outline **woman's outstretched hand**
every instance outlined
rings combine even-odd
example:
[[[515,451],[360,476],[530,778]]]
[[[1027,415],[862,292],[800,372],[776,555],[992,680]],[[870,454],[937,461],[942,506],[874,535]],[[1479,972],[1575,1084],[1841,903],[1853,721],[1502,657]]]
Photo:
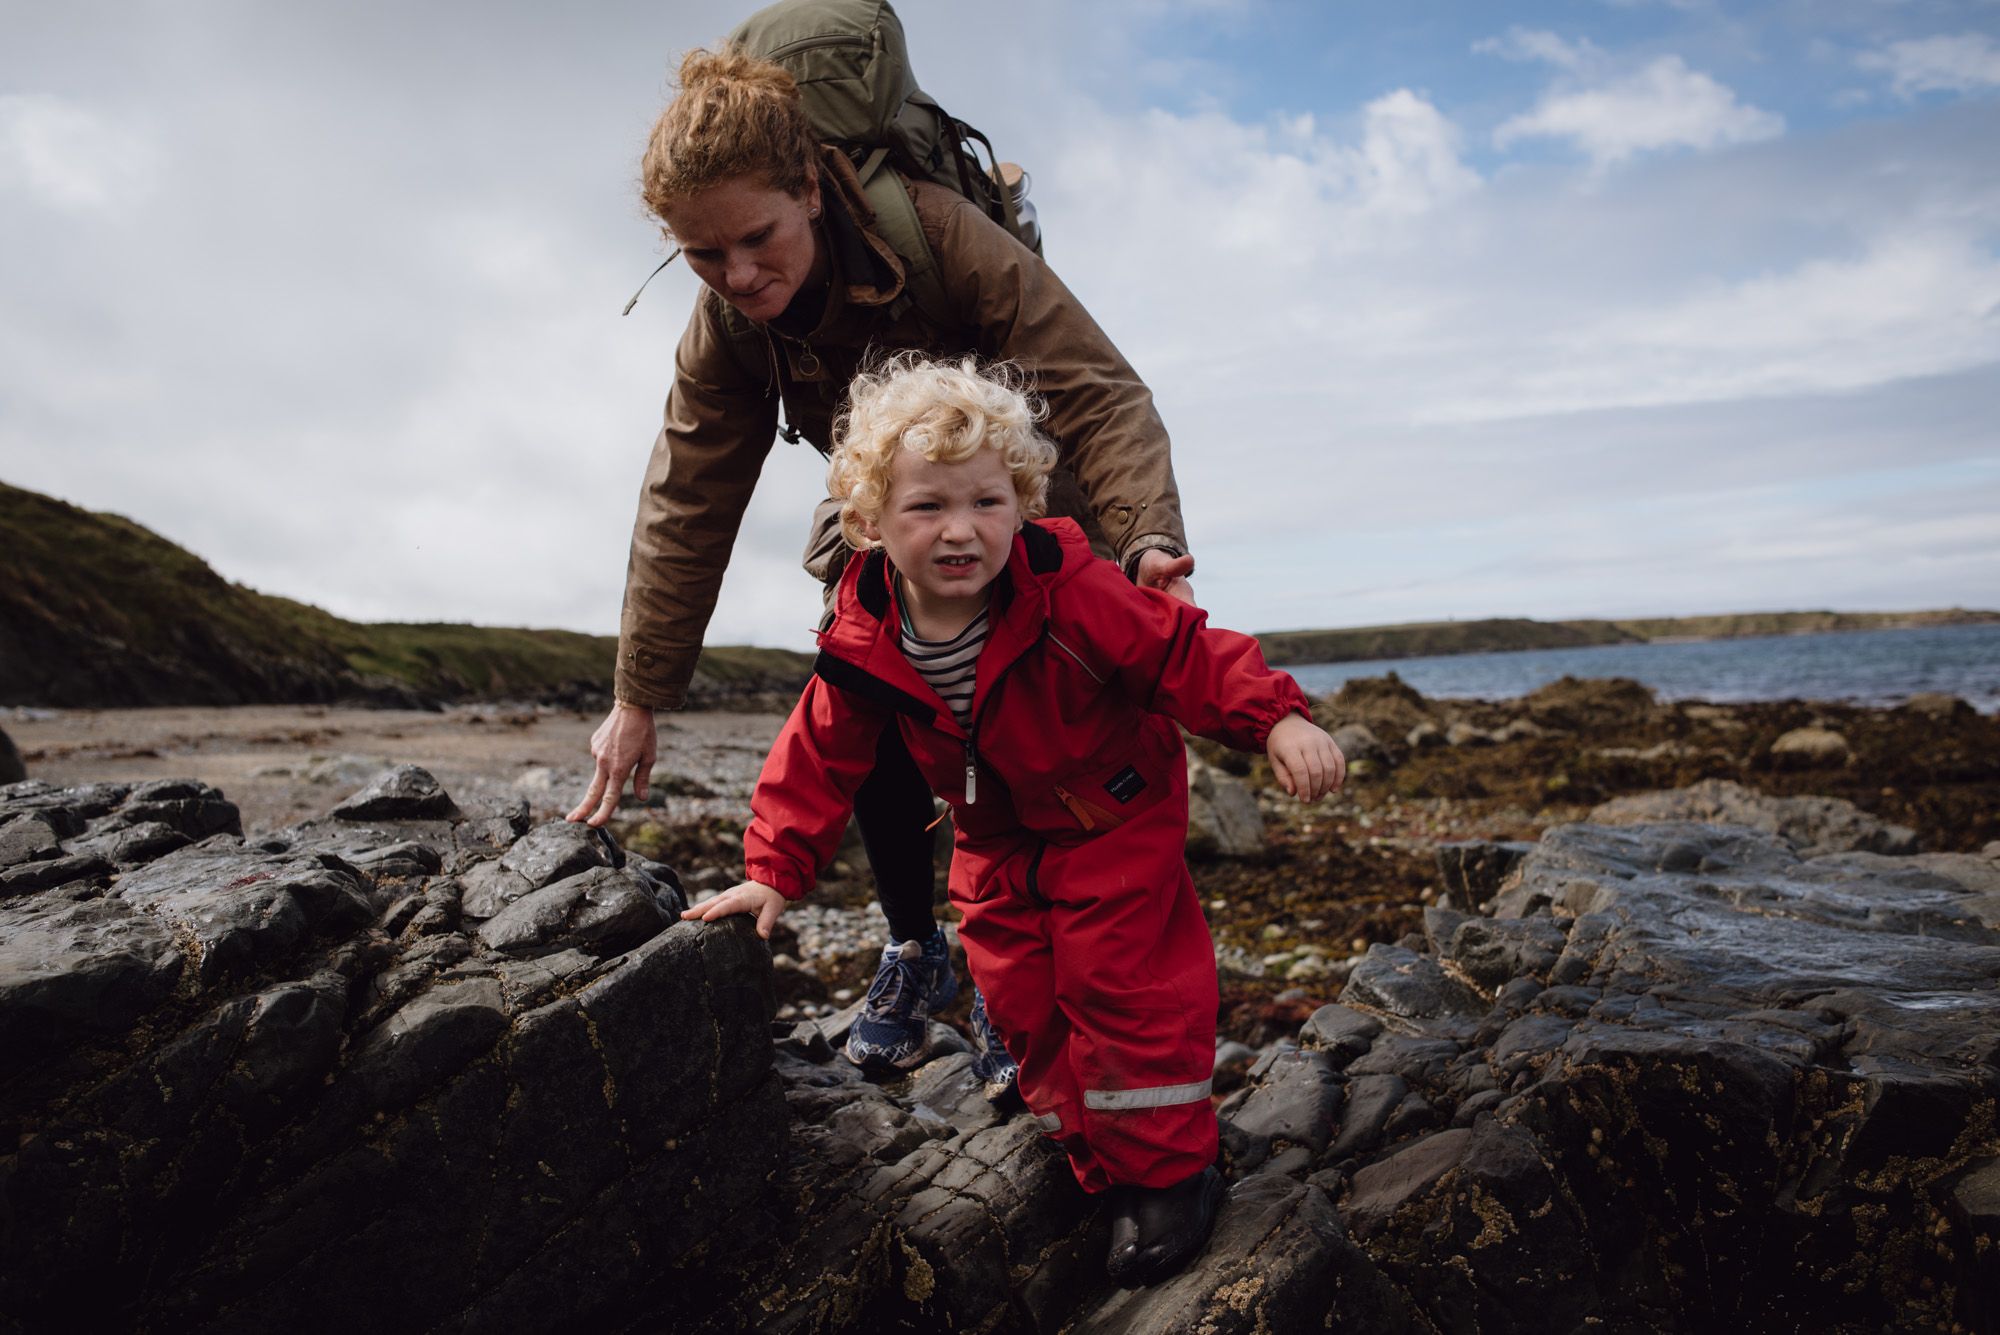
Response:
[[[616,809],[627,778],[631,778],[635,797],[642,802],[646,800],[651,771],[657,757],[657,735],[653,710],[621,702],[614,705],[609,715],[592,736],[590,749],[595,762],[595,775],[586,797],[567,817],[570,822],[583,821],[592,826],[602,826]]]

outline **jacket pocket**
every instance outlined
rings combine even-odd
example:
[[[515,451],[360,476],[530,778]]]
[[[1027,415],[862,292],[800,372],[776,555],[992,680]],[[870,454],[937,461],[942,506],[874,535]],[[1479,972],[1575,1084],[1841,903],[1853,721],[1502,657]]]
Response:
[[[1179,758],[1178,733],[1161,736],[1162,728],[1142,728],[1137,745],[1110,761],[1082,769],[1051,785],[1047,807],[1075,834],[1086,837],[1117,828],[1163,799],[1174,788],[1167,768]]]

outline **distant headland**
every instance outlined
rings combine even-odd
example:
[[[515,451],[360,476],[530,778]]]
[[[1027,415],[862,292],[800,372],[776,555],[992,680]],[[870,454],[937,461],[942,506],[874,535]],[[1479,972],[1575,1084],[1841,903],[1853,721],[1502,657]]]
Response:
[[[85,510],[52,497],[0,483],[0,690],[0,706],[71,707],[333,702],[406,706],[482,700],[537,700],[597,707],[610,696],[617,639],[575,632],[438,623],[362,623],[225,580],[196,555],[123,516]],[[1948,609],[1902,613],[1778,612],[1679,618],[1555,621],[1508,618],[1263,633],[1257,636],[1274,665],[1353,661],[1685,639],[1707,639],[2000,621],[2000,612]],[[707,646],[689,692],[691,706],[770,706],[796,694],[811,670],[809,654],[747,646]]]
[[[2000,612],[1952,608],[1907,612],[1838,612],[1822,610],[1724,614],[1671,618],[1541,621],[1524,618],[1499,618],[1330,629],[1265,632],[1257,637],[1272,665],[1348,662],[1637,643],[1725,639],[1944,626],[2000,622]]]

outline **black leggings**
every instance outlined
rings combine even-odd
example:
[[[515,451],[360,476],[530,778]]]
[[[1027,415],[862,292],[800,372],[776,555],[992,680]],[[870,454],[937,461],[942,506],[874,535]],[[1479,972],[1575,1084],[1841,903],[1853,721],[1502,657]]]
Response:
[[[936,928],[933,912],[934,878],[932,832],[927,828],[935,817],[932,791],[909,754],[894,722],[883,728],[873,771],[855,795],[855,814],[893,941],[928,940]]]

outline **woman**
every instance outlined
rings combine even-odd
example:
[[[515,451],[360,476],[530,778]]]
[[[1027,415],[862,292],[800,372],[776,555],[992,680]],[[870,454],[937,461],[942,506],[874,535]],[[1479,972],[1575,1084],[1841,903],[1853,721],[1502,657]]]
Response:
[[[867,356],[903,349],[1015,361],[1031,375],[1050,412],[1044,428],[1061,450],[1049,511],[1078,519],[1100,554],[1119,561],[1132,579],[1192,601],[1191,571],[1165,430],[1139,377],[1043,261],[961,195],[925,181],[908,185],[929,256],[904,257],[881,236],[850,160],[817,140],[788,72],[740,53],[694,51],[682,63],[679,92],[654,125],[641,170],[644,200],[705,285],[677,351],[675,376],[642,490],[623,608],[614,708],[591,739],[596,771],[589,793],[568,818],[600,825],[611,816],[627,778],[643,800],[656,754],[655,711],[682,705],[739,524],[784,412],[790,438],[804,437],[825,455],[849,384]],[[928,1015],[955,996],[956,980],[932,910],[931,792],[892,730],[855,810],[892,936],[846,1048],[849,1057],[866,1068],[908,1069],[925,1058]],[[846,561],[835,505],[824,502],[815,516],[805,568],[831,587]],[[1014,1071],[975,998],[974,1026],[984,1045],[977,1067],[993,1098],[1006,1097]],[[945,309],[921,309],[906,279],[911,263],[934,263]]]

